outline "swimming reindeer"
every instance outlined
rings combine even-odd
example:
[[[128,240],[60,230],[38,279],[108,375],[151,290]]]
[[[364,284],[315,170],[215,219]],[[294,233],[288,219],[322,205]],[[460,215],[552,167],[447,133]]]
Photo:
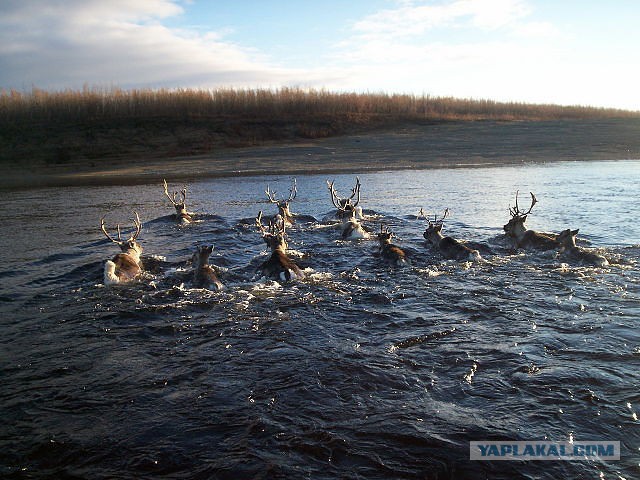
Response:
[[[279,214],[284,220],[285,223],[289,226],[293,225],[294,221],[293,214],[290,212],[289,205],[296,197],[297,193],[296,181],[295,178],[293,180],[288,199],[284,200],[278,200],[276,197],[276,192],[270,190],[268,186],[265,192],[270,202],[277,205]]]
[[[537,202],[535,195],[531,191],[531,204],[529,208],[526,212],[520,210],[518,204],[518,190],[516,196],[515,207],[508,209],[512,218],[502,227],[508,236],[514,239],[517,248],[531,248],[541,250],[549,250],[561,247],[559,242],[552,236],[527,229],[524,225],[525,221]]]
[[[204,246],[198,246],[192,258],[193,270],[194,268],[193,285],[196,288],[206,288],[219,290],[223,289],[223,285],[219,279],[215,268],[209,264],[209,258],[213,250],[213,245],[206,245]]]
[[[171,202],[175,208],[176,212],[176,219],[179,224],[183,226],[188,224],[193,221],[191,214],[188,213],[186,209],[186,201],[187,191],[185,186],[180,192],[181,196],[181,201],[178,202],[176,199],[178,192],[174,192],[171,196],[168,191],[168,186],[166,180],[163,180],[164,184],[164,192],[167,197]]]
[[[581,263],[601,267],[605,267],[609,265],[608,261],[604,256],[588,251],[581,247],[576,246],[575,240],[579,231],[578,229],[574,230],[566,229],[557,236],[557,241],[563,246],[562,254],[571,260]]]
[[[290,281],[295,279],[304,277],[304,273],[288,256],[286,252],[288,246],[285,238],[286,232],[286,226],[284,220],[276,221],[270,221],[268,230],[262,223],[262,211],[260,211],[256,221],[256,225],[262,234],[264,242],[272,251],[271,257],[261,265],[262,273],[268,278],[280,281]]]
[[[407,263],[406,254],[401,248],[391,242],[391,240],[395,235],[388,228],[381,225],[380,228],[380,232],[378,235],[378,239],[380,243],[380,254],[382,258],[397,266],[403,265]]]
[[[332,204],[336,207],[337,211],[336,217],[341,221],[341,238],[350,240],[357,239],[364,239],[369,238],[369,233],[363,227],[358,218],[358,213],[362,219],[362,210],[358,205],[360,198],[360,185],[359,178],[357,178],[356,185],[352,190],[352,196],[348,198],[340,198],[336,193],[333,182],[327,184],[331,193]],[[350,202],[354,197],[357,197],[355,203]]]
[[[125,241],[121,240],[120,225],[117,225],[117,240],[111,237],[107,231],[105,225],[105,218],[101,218],[101,230],[108,239],[120,247],[121,253],[116,254],[113,258],[105,263],[104,270],[104,281],[105,285],[111,284],[124,283],[135,279],[142,271],[141,261],[140,257],[143,249],[136,241],[141,231],[142,226],[137,212],[134,212],[135,216],[134,220],[135,232]]]
[[[330,192],[332,202],[337,210],[335,215],[338,220],[343,220],[345,217],[350,218],[353,214],[354,218],[364,219],[362,208],[358,206],[360,199],[360,190],[361,186],[359,177],[356,177],[356,183],[353,189],[350,197],[340,198],[334,186],[335,180],[331,182],[327,181],[327,186]],[[355,198],[355,203],[351,202]]]
[[[449,236],[445,237],[442,233],[444,219],[448,216],[450,210],[446,209],[442,217],[438,220],[436,215],[434,215],[434,221],[428,220],[428,225],[423,235],[429,244],[438,249],[442,256],[448,259],[463,261],[481,260],[479,252],[467,246],[455,239]],[[419,216],[426,217],[421,208]]]

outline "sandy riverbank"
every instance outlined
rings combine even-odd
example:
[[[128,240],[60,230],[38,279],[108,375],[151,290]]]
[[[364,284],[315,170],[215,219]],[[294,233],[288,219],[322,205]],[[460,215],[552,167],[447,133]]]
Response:
[[[233,149],[220,149],[204,155],[158,159],[154,158],[130,160],[123,158],[106,159],[93,164],[0,166],[0,187],[5,189],[50,186],[125,184],[140,184],[159,181],[163,178],[174,180],[187,180],[205,177],[274,174],[301,174],[452,167],[510,164],[533,162],[632,159],[640,158],[640,119],[600,120],[525,122],[502,122],[488,121],[445,123],[429,125],[408,125],[385,131],[285,144]]]

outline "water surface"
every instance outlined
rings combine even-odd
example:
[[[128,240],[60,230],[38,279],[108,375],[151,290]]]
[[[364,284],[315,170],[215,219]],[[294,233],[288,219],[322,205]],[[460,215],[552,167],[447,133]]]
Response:
[[[15,478],[337,478],[636,478],[639,472],[640,338],[637,327],[640,316],[640,237],[638,191],[640,161],[535,164],[509,167],[384,172],[361,175],[365,224],[374,231],[387,224],[410,255],[412,266],[392,269],[376,255],[376,241],[346,242],[319,220],[331,209],[324,176],[300,176],[292,211],[305,215],[288,233],[295,260],[307,270],[307,279],[287,286],[259,278],[254,268],[268,256],[252,221],[259,210],[274,213],[263,192],[267,185],[286,194],[291,178],[279,176],[190,181],[188,204],[200,221],[181,229],[175,225],[161,185],[41,189],[11,192],[3,204],[4,232],[0,238],[2,330],[0,464],[2,477]],[[622,461],[531,462],[469,462],[469,440],[620,440]],[[579,227],[581,243],[608,256],[613,266],[603,269],[574,266],[553,252],[539,254],[514,251],[501,233],[517,189],[524,206],[530,190],[540,199],[527,223],[530,228],[554,232]],[[128,226],[134,209],[145,223],[140,239],[148,272],[134,285],[103,287],[102,264],[118,250],[100,234],[99,219]],[[479,248],[485,261],[472,264],[446,261],[423,244],[424,221],[415,217],[421,207],[431,213],[451,209],[444,231]],[[222,268],[226,289],[221,293],[189,288],[189,260],[197,244],[215,243],[211,262]],[[337,175],[336,187],[345,194],[353,185],[354,175]]]

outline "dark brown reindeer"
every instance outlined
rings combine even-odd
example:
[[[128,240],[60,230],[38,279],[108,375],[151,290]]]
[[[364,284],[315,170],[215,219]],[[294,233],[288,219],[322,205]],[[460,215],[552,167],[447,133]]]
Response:
[[[288,247],[285,236],[286,234],[286,227],[283,220],[277,221],[271,221],[268,230],[262,223],[262,211],[260,211],[256,221],[256,225],[261,233],[265,244],[270,248],[272,253],[269,259],[262,263],[261,269],[265,277],[280,281],[290,281],[296,279],[304,278],[304,273],[288,256],[286,252]]]
[[[209,264],[209,258],[213,250],[213,245],[207,245],[203,246],[198,246],[192,258],[192,263],[194,272],[193,281],[193,286],[196,288],[204,288],[220,290],[223,289],[223,285],[219,279],[215,268]]]
[[[123,283],[130,281],[136,278],[142,271],[141,261],[140,257],[143,250],[142,246],[136,242],[141,230],[142,226],[137,212],[134,212],[135,216],[134,221],[135,230],[129,238],[124,242],[121,237],[120,225],[117,225],[117,240],[111,237],[107,231],[105,225],[105,218],[101,218],[101,230],[108,239],[120,247],[121,253],[116,254],[113,258],[105,263],[104,272],[104,281],[105,285]]]
[[[439,219],[434,214],[434,222],[428,219],[428,225],[423,235],[424,239],[432,246],[438,249],[442,256],[448,259],[460,261],[472,261],[481,259],[479,252],[467,246],[455,239],[449,236],[445,237],[442,233],[444,219],[448,216],[450,210],[446,209],[442,217]],[[419,215],[426,218],[422,208]]]
[[[192,215],[187,212],[186,207],[186,202],[187,190],[185,186],[179,193],[181,194],[181,201],[177,201],[176,198],[179,192],[174,192],[171,196],[168,191],[168,186],[166,180],[163,180],[164,184],[164,192],[167,197],[171,202],[175,208],[176,212],[176,219],[179,224],[185,226],[193,221]]]
[[[294,225],[294,220],[293,215],[290,211],[289,204],[295,199],[297,195],[297,190],[296,181],[297,180],[293,179],[292,185],[289,191],[289,195],[288,199],[284,200],[278,200],[276,197],[276,192],[270,190],[269,185],[265,191],[265,192],[270,202],[274,204],[278,207],[278,214],[283,218],[285,223],[289,226]]]
[[[405,252],[399,247],[391,242],[392,238],[396,236],[388,228],[381,225],[380,228],[380,232],[378,235],[378,239],[380,243],[380,253],[381,257],[392,264],[397,266],[404,265],[408,263]]]
[[[341,198],[338,194],[334,186],[335,180],[331,182],[327,181],[327,186],[331,195],[331,200],[334,206],[337,210],[335,215],[338,220],[342,220],[346,217],[347,218],[353,217],[362,219],[363,218],[362,208],[358,206],[361,197],[360,192],[361,185],[360,182],[359,177],[356,177],[356,183],[353,189],[350,197]]]
[[[609,266],[609,261],[604,256],[587,250],[581,247],[576,246],[576,237],[579,231],[578,229],[574,230],[566,229],[557,236],[557,241],[563,246],[562,255],[568,259],[575,262],[599,267],[604,267]]]
[[[510,207],[509,211],[512,218],[503,227],[506,234],[514,240],[517,248],[544,250],[549,250],[559,248],[560,246],[559,242],[552,236],[527,229],[524,225],[528,216],[531,212],[536,203],[538,202],[534,194],[530,191],[531,199],[531,204],[529,208],[526,212],[519,209],[518,202],[518,190],[516,193],[515,207]]]

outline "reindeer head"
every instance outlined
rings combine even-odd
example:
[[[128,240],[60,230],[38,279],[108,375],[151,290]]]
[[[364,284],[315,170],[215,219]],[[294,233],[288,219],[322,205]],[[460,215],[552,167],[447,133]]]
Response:
[[[212,245],[204,245],[202,246],[197,246],[196,252],[193,254],[192,261],[194,268],[199,268],[204,266],[208,264],[209,258],[213,250],[214,246]]]
[[[187,191],[185,186],[179,193],[181,194],[181,200],[177,202],[176,198],[179,192],[174,192],[171,196],[168,191],[168,186],[166,180],[162,180],[164,181],[164,192],[167,197],[171,202],[175,208],[177,215],[181,213],[186,212],[186,201]]]
[[[361,185],[358,177],[356,177],[356,183],[353,189],[350,197],[340,198],[334,186],[335,181],[331,182],[327,181],[327,186],[330,192],[333,205],[338,211],[338,216],[344,221],[348,221],[355,220],[357,211],[357,207],[360,201],[360,189]],[[355,198],[355,203],[351,201]]]
[[[444,219],[448,216],[449,212],[448,207],[444,212],[443,216],[439,219],[437,218],[437,214],[434,214],[434,218],[433,222],[427,218],[428,224],[423,236],[427,241],[433,245],[437,245],[443,237],[441,232],[443,225]],[[426,217],[426,216],[421,208],[419,216]]]
[[[391,243],[392,238],[396,235],[386,226],[381,225],[380,228],[380,233],[378,234],[378,238],[381,246],[383,246]]]
[[[503,229],[507,235],[514,237],[517,231],[523,231],[527,229],[524,226],[528,214],[530,214],[532,209],[537,202],[535,195],[531,191],[530,193],[532,201],[529,209],[525,212],[520,210],[518,204],[518,196],[519,190],[516,193],[515,207],[510,207],[509,210],[511,218],[503,227]]]
[[[278,207],[279,213],[286,221],[290,221],[292,215],[289,209],[289,204],[297,197],[297,191],[296,180],[294,177],[291,187],[289,191],[289,197],[285,200],[278,200],[276,196],[276,192],[270,190],[269,185],[265,191],[265,192],[270,202],[274,204]]]
[[[567,229],[561,232],[556,238],[556,239],[563,247],[568,248],[576,247],[576,237],[580,229],[573,230]]]
[[[264,242],[272,251],[279,250],[286,250],[288,246],[286,240],[286,224],[282,218],[279,218],[274,221],[270,221],[268,229],[261,223],[262,215],[262,211],[260,211],[258,216],[256,219],[256,225],[262,234]]]
[[[137,212],[134,212],[134,226],[135,230],[128,239],[123,241],[121,237],[120,224],[117,225],[117,240],[110,236],[106,229],[104,216],[101,220],[101,230],[109,240],[118,245],[123,253],[134,253],[138,255],[142,254],[143,248],[136,240],[141,231],[142,226]]]

